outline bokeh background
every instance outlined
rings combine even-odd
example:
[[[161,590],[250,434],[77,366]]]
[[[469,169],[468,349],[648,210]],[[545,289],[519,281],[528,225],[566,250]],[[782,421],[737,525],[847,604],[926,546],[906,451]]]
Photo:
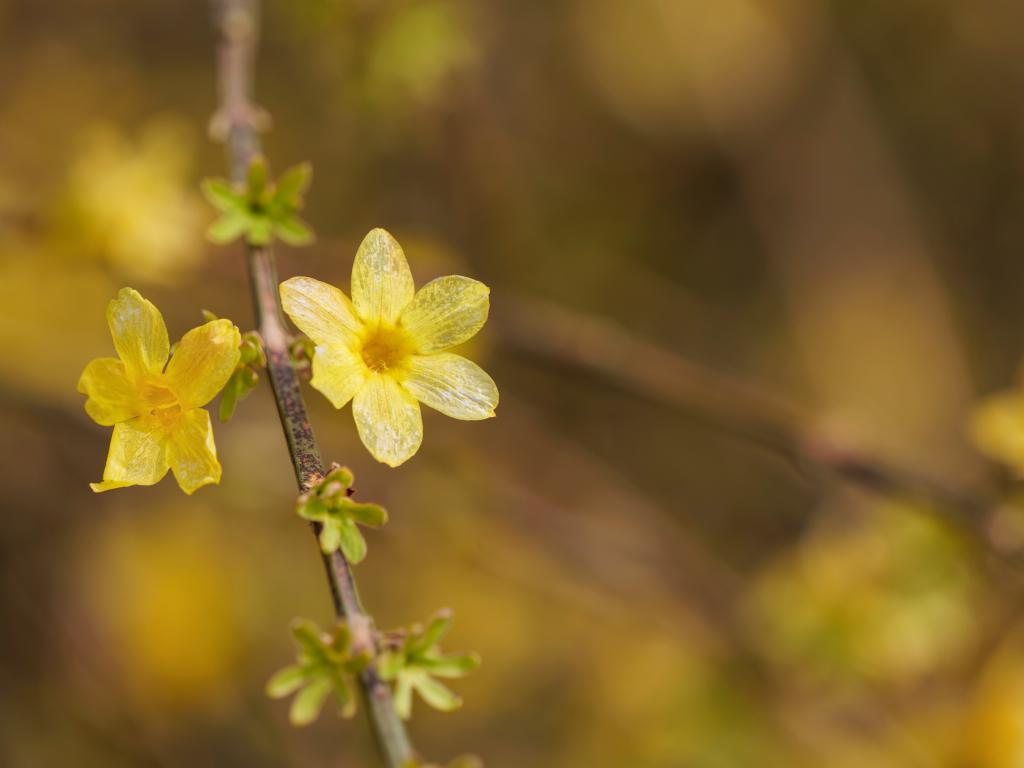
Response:
[[[368,229],[384,225],[403,242],[418,283],[455,271],[492,285],[493,319],[471,346],[502,389],[497,420],[467,425],[427,412],[424,448],[398,471],[375,464],[357,441],[351,417],[307,390],[324,456],[353,467],[362,497],[386,504],[393,522],[369,536],[370,558],[357,569],[365,600],[384,629],[451,607],[457,619],[447,647],[479,651],[485,666],[455,686],[467,701],[460,713],[441,715],[418,703],[411,733],[424,754],[438,761],[475,751],[493,768],[1018,767],[1024,764],[1024,655],[1020,485],[970,441],[971,414],[985,396],[1015,387],[1024,337],[1024,6],[1012,0],[714,0],[266,0],[256,98],[274,119],[265,147],[276,169],[309,159],[316,170],[306,214],[319,236],[313,248],[278,250],[281,275],[308,274],[346,287],[355,247]],[[293,656],[287,626],[295,615],[330,622],[330,603],[311,535],[291,511],[296,490],[272,400],[263,385],[216,432],[225,480],[186,499],[172,482],[93,496],[86,483],[100,478],[110,431],[88,421],[74,383],[88,359],[112,352],[103,309],[120,285],[132,285],[162,308],[174,339],[201,320],[201,308],[252,327],[242,253],[204,243],[212,213],[197,193],[200,178],[224,173],[223,151],[205,137],[215,102],[213,14],[201,1],[0,0],[0,765],[18,767],[372,766],[366,723],[325,717],[305,730],[287,725],[287,705],[263,697],[264,681]],[[946,504],[841,478],[823,466],[848,446],[971,501]],[[746,428],[750,390],[798,409],[802,459]],[[1012,394],[974,428],[989,455],[1021,466],[1024,408]],[[686,384],[693,365],[716,372],[709,387]]]

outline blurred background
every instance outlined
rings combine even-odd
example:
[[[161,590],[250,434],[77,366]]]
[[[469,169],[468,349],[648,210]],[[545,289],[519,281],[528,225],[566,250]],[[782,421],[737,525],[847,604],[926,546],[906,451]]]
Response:
[[[1024,338],[1024,6],[1011,0],[826,0],[266,0],[255,96],[274,119],[265,147],[275,169],[309,159],[316,173],[305,216],[319,234],[313,248],[278,250],[281,275],[307,274],[347,288],[354,249],[370,227],[385,226],[403,243],[418,284],[450,272],[470,275],[492,286],[493,320],[470,345],[502,390],[497,420],[467,425],[425,411],[425,445],[398,471],[374,463],[357,440],[351,416],[306,390],[324,455],[354,469],[361,496],[387,505],[392,523],[368,536],[371,554],[356,575],[381,629],[401,626],[449,606],[457,618],[447,648],[480,652],[484,667],[454,685],[467,705],[446,716],[417,703],[411,734],[423,754],[439,762],[472,751],[493,768],[1008,767],[1024,766],[1024,517],[1012,467],[1024,464],[1024,396],[1014,390]],[[223,150],[205,137],[216,102],[213,17],[206,2],[0,0],[0,505],[0,765],[18,767],[373,766],[366,723],[325,717],[302,731],[287,725],[287,704],[263,697],[265,680],[294,656],[287,625],[295,615],[331,622],[329,598],[312,536],[292,512],[294,481],[270,392],[262,385],[216,433],[225,479],[187,499],[172,482],[96,495],[110,432],[87,419],[74,384],[89,359],[112,354],[104,307],[121,285],[132,285],[162,308],[173,340],[201,321],[201,308],[253,327],[242,251],[204,243],[213,214],[197,194],[201,177],[224,174]]]

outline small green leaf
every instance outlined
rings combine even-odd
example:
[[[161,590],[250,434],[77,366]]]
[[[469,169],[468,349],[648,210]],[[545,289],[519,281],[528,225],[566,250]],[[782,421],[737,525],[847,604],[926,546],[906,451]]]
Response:
[[[426,659],[422,661],[422,667],[434,676],[448,678],[458,678],[463,677],[477,669],[481,663],[480,655],[472,652],[454,654],[433,659]]]
[[[378,656],[377,663],[377,671],[380,677],[385,680],[393,680],[397,678],[404,665],[404,658],[401,654],[389,652],[384,652]]]
[[[249,220],[247,227],[247,238],[249,243],[255,246],[265,246],[270,244],[274,225],[272,221],[263,217],[254,217]]]
[[[304,222],[296,216],[289,216],[281,219],[274,219],[274,231],[280,239],[288,245],[297,246],[309,245],[315,239],[311,228]]]
[[[300,647],[305,651],[314,655],[321,653],[322,649],[322,645],[321,632],[318,626],[309,620],[296,620],[292,626],[292,631],[293,635]]]
[[[414,686],[425,702],[435,709],[445,712],[454,711],[462,706],[462,699],[443,684],[426,675],[416,677],[413,683]]]
[[[244,209],[245,205],[244,197],[238,193],[226,179],[212,178],[201,181],[201,189],[208,202],[221,212],[226,212]]]
[[[251,159],[247,174],[247,182],[246,195],[250,203],[259,202],[262,198],[267,186],[269,170],[265,159],[261,155],[257,155]]]
[[[325,477],[323,481],[324,484],[335,483],[339,483],[345,491],[350,488],[354,482],[354,478],[353,474],[349,468],[335,464]]]
[[[334,682],[333,689],[340,716],[347,718],[354,716],[356,709],[356,703],[350,682],[345,676],[338,676]]]
[[[303,196],[308,188],[312,175],[312,166],[307,162],[292,167],[283,172],[277,182],[275,198],[288,208],[297,209],[301,206]]]
[[[409,652],[414,655],[424,653],[437,644],[450,628],[453,620],[451,614],[446,611],[441,611],[431,622],[421,636],[412,640],[409,646]]]
[[[323,553],[329,555],[336,551],[341,546],[342,540],[342,535],[339,524],[335,521],[329,519],[322,527],[319,539],[321,547]]]
[[[343,656],[347,655],[351,648],[351,631],[348,625],[344,623],[337,623],[331,644],[332,650],[336,653]]]
[[[378,505],[370,503],[353,502],[346,499],[345,506],[351,518],[357,522],[372,527],[380,527],[387,523],[388,519],[387,513],[385,509]]]
[[[218,408],[218,417],[221,422],[226,422],[230,420],[239,399],[239,392],[240,388],[239,381],[237,374],[232,374],[222,392]]]
[[[297,726],[308,725],[317,719],[326,699],[333,689],[332,680],[325,678],[313,681],[296,695],[291,706],[289,716],[291,722]]]
[[[358,564],[366,557],[367,546],[364,538],[354,522],[348,519],[339,521],[337,528],[340,538],[340,547],[347,560],[352,564]]]
[[[294,665],[281,670],[271,677],[266,686],[266,692],[269,697],[275,699],[282,698],[299,689],[308,678],[308,673],[302,666]]]
[[[412,682],[408,677],[400,676],[397,680],[394,695],[394,707],[401,719],[408,720],[412,712]]]
[[[315,498],[308,498],[300,502],[297,508],[299,516],[309,521],[324,522],[328,520],[329,516],[329,511],[327,506],[321,499]]]
[[[461,698],[443,684],[432,678],[424,676],[413,681],[413,686],[427,704],[438,711],[449,712],[459,709],[463,703]]]
[[[245,233],[249,225],[247,219],[240,215],[233,213],[226,213],[211,224],[206,231],[206,236],[209,241],[219,245],[223,245],[231,242]]]

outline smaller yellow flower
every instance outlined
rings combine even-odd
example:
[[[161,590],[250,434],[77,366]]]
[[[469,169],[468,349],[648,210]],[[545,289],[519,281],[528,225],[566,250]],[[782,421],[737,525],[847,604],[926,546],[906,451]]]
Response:
[[[154,485],[171,469],[181,489],[189,495],[202,486],[220,481],[221,467],[217,459],[209,413],[201,407],[213,399],[224,386],[239,362],[240,331],[227,319],[213,320],[184,334],[171,359],[167,328],[158,309],[133,289],[124,287],[108,305],[107,319],[119,358],[98,358],[89,363],[78,381],[78,391],[89,396],[84,408],[96,423],[114,428],[102,482],[90,484],[95,493],[133,485]]]
[[[356,254],[351,281],[352,301],[338,288],[308,277],[293,277],[280,285],[283,308],[295,324],[316,343],[311,383],[339,409],[351,400],[359,437],[375,459],[395,468],[415,454],[422,442],[423,428],[419,402],[459,420],[479,420],[493,417],[499,394],[493,381],[477,364],[445,350],[467,341],[486,323],[489,307],[489,288],[482,283],[462,276],[440,277],[417,291],[401,245],[384,229],[374,229],[365,237]]]

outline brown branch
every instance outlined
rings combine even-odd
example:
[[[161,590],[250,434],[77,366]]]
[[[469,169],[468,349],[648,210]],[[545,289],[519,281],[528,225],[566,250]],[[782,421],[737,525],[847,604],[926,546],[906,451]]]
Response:
[[[265,346],[268,374],[300,491],[304,493],[324,477],[325,469],[302,396],[298,377],[291,363],[288,348],[288,335],[278,299],[278,281],[273,253],[270,248],[249,245],[247,249],[250,282],[259,331]],[[221,35],[218,64],[221,107],[217,117],[227,144],[231,178],[237,182],[244,181],[251,158],[260,150],[255,122],[258,114],[251,101],[253,70],[258,33],[258,0],[220,0],[218,6]],[[372,663],[360,676],[360,685],[372,731],[386,765],[390,768],[401,768],[411,763],[415,756],[403,724],[395,711],[389,687],[379,677]],[[352,633],[354,652],[367,652],[374,658],[378,652],[372,618],[362,606],[351,566],[339,550],[322,556],[337,616],[347,621]],[[313,534],[319,536],[320,524],[312,523]]]
[[[646,399],[686,413],[707,424],[757,444],[789,460],[800,470],[815,469],[869,490],[923,501],[975,529],[985,523],[991,505],[975,491],[952,486],[926,473],[886,461],[852,440],[821,430],[810,415],[799,408],[730,377],[693,362],[635,336],[606,319],[577,313],[544,301],[506,296],[493,315],[504,343],[550,363],[581,368]]]

